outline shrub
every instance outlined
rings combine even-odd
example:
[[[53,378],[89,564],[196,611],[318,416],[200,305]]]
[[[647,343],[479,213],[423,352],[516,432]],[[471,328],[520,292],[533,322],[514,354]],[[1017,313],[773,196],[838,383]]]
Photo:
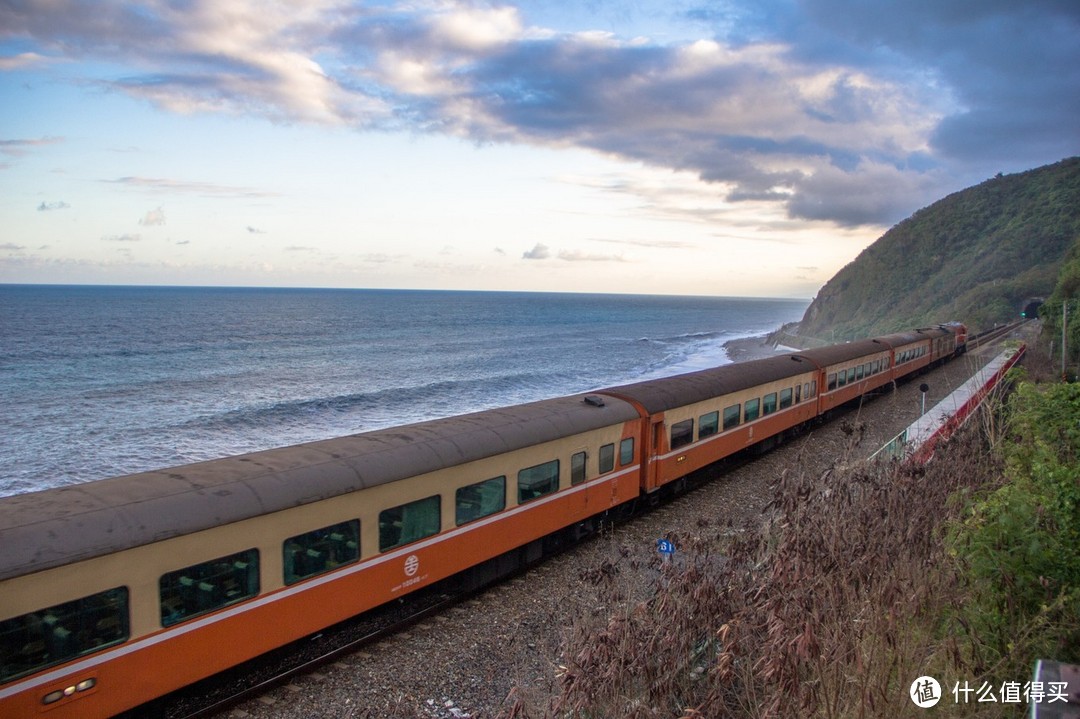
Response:
[[[1069,662],[1080,660],[1080,637],[1076,626],[1080,611],[1080,384],[1042,385],[1021,384],[1009,401],[1009,442],[1003,443],[1005,481],[973,502],[965,519],[955,527],[952,537],[953,552],[965,563],[972,588],[973,605],[968,612],[977,635],[1002,671],[1016,672],[1040,654]]]

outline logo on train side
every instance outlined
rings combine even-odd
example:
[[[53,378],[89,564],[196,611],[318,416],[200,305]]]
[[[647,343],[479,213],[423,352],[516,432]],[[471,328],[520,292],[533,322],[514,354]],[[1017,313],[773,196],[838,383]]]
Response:
[[[405,574],[410,577],[414,576],[417,572],[419,568],[419,558],[415,555],[410,555],[405,559],[404,568]]]

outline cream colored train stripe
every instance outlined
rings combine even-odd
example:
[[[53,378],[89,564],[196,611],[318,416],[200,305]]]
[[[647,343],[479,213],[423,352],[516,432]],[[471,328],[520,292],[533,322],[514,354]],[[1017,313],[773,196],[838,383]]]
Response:
[[[555,501],[633,473],[640,469],[640,465],[632,465],[613,474],[604,476],[470,523],[424,540],[409,544],[401,548],[323,575],[276,592],[241,603],[203,618],[190,621],[140,640],[122,645],[75,664],[56,670],[32,679],[22,681],[0,690],[0,700],[29,689],[59,680],[69,675],[81,673],[112,660],[205,627],[338,579],[399,558],[533,508]]]

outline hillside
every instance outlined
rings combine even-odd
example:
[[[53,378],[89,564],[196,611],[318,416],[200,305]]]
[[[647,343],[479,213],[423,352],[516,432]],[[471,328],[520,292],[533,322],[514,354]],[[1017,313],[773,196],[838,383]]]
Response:
[[[948,196],[893,227],[832,278],[821,290],[806,312],[797,333],[805,337],[843,338],[871,335],[951,320],[961,320],[978,329],[1017,317],[1024,302],[1029,298],[1051,296],[1067,250],[1080,235],[1080,156],[1043,167],[1012,175],[1000,176]]]

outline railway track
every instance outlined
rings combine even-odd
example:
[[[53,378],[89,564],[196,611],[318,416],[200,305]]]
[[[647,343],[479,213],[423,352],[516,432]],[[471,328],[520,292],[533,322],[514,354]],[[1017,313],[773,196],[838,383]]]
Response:
[[[327,629],[120,715],[118,719],[196,719],[220,715],[237,705],[285,684],[295,677],[308,674],[344,656],[354,653],[449,609],[464,599],[467,594],[441,592],[437,586],[410,597],[411,601],[374,610]]]
[[[345,657],[361,651],[462,603],[475,593],[451,592],[444,587],[437,586],[410,601],[379,609],[348,621],[168,696],[124,714],[122,719],[140,719],[144,717],[163,717],[167,719],[192,719],[196,717],[227,717],[230,710],[270,693],[300,677],[309,676]],[[973,347],[985,347],[1018,328],[1022,322],[973,336]],[[736,470],[752,460],[741,456],[738,462],[730,463],[722,472]],[[838,426],[850,412],[835,418],[830,424]],[[666,512],[662,509],[652,514],[660,518]],[[783,461],[779,451],[773,461]]]
[[[1008,324],[1001,327],[994,328],[971,336],[968,341],[970,349],[975,350],[994,344],[998,340],[1023,327],[1029,323],[1036,322],[1032,319],[1022,319]]]

